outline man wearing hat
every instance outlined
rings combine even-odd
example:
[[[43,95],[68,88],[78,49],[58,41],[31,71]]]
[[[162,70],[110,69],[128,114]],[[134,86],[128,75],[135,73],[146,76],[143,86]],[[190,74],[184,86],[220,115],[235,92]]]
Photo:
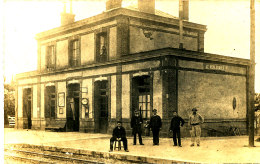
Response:
[[[195,137],[196,139],[197,146],[200,146],[200,142],[201,130],[200,123],[201,125],[204,121],[203,117],[199,114],[198,115],[197,110],[198,109],[194,108],[192,109],[192,113],[189,118],[189,124],[191,127],[191,140],[192,144],[189,146],[194,146],[195,141]]]
[[[143,122],[143,120],[141,116],[140,115],[138,110],[134,110],[136,111],[133,113],[135,113],[131,120],[131,122],[132,134],[134,135],[133,144],[134,145],[136,145],[136,134],[138,134],[139,140],[139,144],[141,145],[145,145],[142,142],[141,132],[142,133],[141,125]]]
[[[157,115],[157,111],[155,108],[153,111],[153,115],[150,120],[150,129],[152,130],[153,136],[153,145],[159,145],[159,132],[161,128],[162,124],[160,116]]]
[[[110,140],[110,152],[114,151],[113,150],[113,147],[114,141],[118,141],[119,140],[123,141],[124,150],[127,152],[129,152],[128,148],[127,147],[127,141],[125,129],[126,128],[122,127],[122,123],[121,121],[117,121],[117,127],[115,127],[113,131],[113,135],[111,139]]]

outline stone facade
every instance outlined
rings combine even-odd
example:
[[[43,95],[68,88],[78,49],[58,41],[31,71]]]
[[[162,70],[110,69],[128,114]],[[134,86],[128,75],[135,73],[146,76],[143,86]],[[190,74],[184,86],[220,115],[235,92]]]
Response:
[[[248,60],[203,53],[205,26],[185,21],[183,22],[184,28],[184,49],[179,50],[179,34],[178,19],[121,8],[117,8],[105,12],[99,15],[44,32],[37,34],[38,46],[38,70],[36,71],[17,75],[17,97],[16,108],[17,128],[48,129],[61,129],[68,131],[110,133],[118,120],[122,120],[128,134],[130,134],[130,119],[134,109],[140,109],[145,120],[149,120],[152,109],[156,108],[163,121],[162,136],[169,136],[169,124],[173,110],[178,110],[179,114],[187,121],[191,108],[197,107],[200,113],[205,119],[203,136],[211,135],[211,129],[220,130],[226,127],[233,126],[239,127],[244,134],[246,132],[247,76]],[[189,135],[189,130],[187,126],[182,129],[184,136]]]

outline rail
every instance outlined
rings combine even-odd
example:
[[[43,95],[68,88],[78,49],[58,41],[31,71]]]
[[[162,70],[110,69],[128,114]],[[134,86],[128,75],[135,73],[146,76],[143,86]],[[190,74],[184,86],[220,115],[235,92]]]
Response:
[[[40,156],[44,158],[45,159],[53,159],[57,160],[70,162],[77,163],[88,163],[103,164],[103,162],[99,162],[91,160],[82,159],[73,157],[69,157],[68,158],[68,154],[60,152],[60,154],[58,155],[50,154],[55,152],[49,152],[49,154],[45,153],[36,152],[24,150],[13,149],[9,149],[5,148],[4,151],[7,152],[13,152],[25,155],[30,155],[39,157]],[[38,159],[24,157],[7,154],[7,156],[5,152],[5,157],[18,159],[23,160],[27,160],[31,162],[37,162],[37,161],[41,163],[41,162],[46,163],[51,163],[49,162],[44,162],[44,160],[36,160]],[[74,154],[69,154],[69,155],[73,155]],[[56,163],[55,161],[54,163]]]

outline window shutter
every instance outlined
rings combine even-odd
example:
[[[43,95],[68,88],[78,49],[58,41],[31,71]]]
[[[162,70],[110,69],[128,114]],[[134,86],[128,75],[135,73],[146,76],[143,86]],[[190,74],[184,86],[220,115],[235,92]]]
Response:
[[[49,48],[50,47],[46,46],[45,55],[45,65],[47,69],[49,66]]]
[[[73,48],[72,41],[70,41],[69,46],[69,66],[72,66],[73,62],[72,54],[73,52]]]
[[[50,100],[49,90],[47,86],[45,89],[45,96],[44,94],[45,100],[45,108],[44,112],[45,114],[45,118],[50,118],[50,103],[49,98]]]

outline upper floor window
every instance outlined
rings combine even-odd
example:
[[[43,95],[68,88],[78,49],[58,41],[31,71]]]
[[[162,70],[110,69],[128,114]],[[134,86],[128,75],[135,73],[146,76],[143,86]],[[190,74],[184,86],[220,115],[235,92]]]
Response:
[[[46,60],[46,64],[47,70],[51,70],[55,68],[55,49],[54,45],[49,46],[47,47]]]
[[[80,51],[79,40],[73,40],[72,42],[71,40],[70,46],[70,50],[69,63],[71,67],[79,66],[80,64]]]
[[[97,37],[96,47],[97,51],[96,54],[96,58],[97,62],[102,62],[107,61],[108,55],[107,37],[107,33],[105,32],[98,34]]]

